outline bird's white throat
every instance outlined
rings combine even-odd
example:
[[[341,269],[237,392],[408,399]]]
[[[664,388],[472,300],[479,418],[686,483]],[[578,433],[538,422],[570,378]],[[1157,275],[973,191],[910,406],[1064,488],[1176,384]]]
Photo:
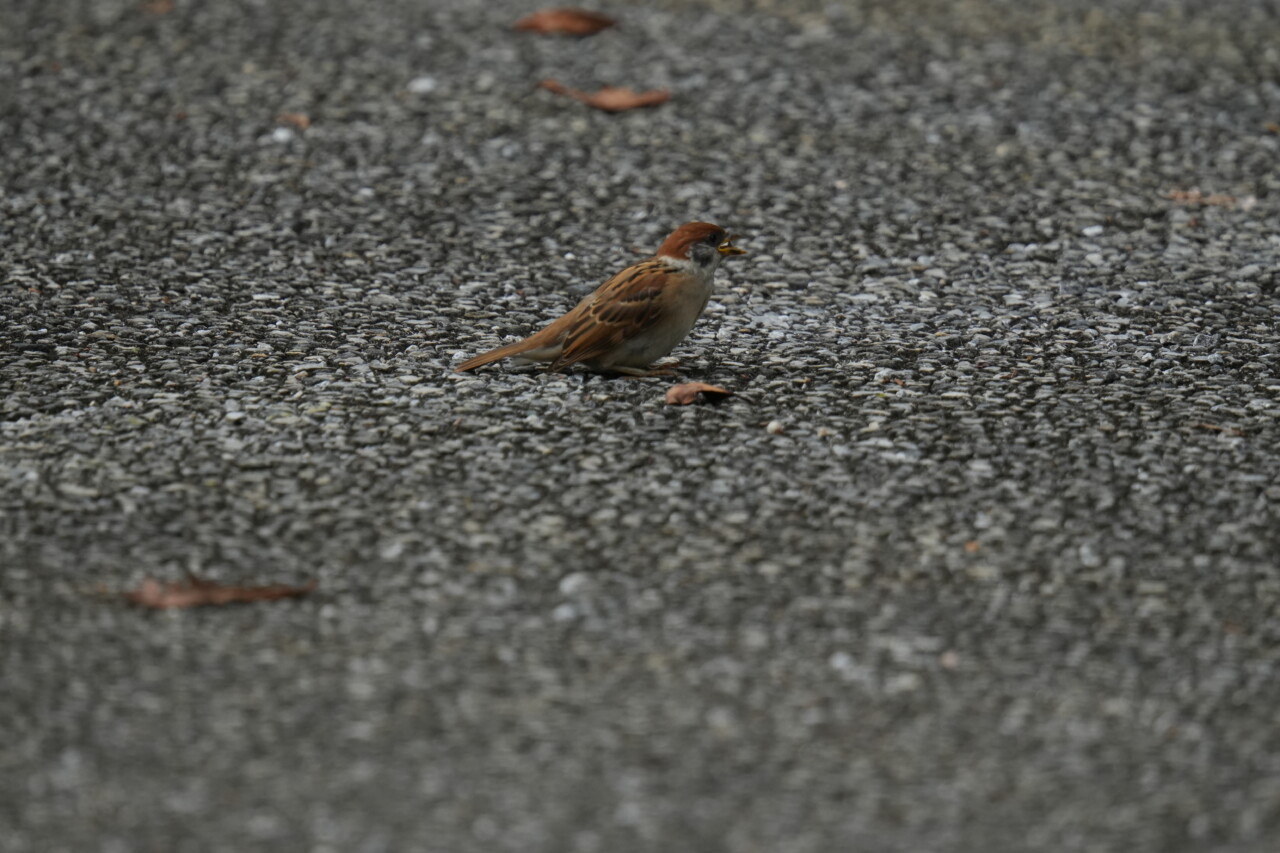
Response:
[[[700,277],[710,277],[718,266],[721,259],[719,255],[714,256],[708,264],[701,264],[693,260],[685,258],[678,258],[664,255],[659,257],[666,264],[681,272]]]

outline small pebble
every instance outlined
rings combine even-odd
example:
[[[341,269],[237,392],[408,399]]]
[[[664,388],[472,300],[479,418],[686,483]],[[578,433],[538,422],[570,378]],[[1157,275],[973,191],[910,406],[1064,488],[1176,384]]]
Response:
[[[427,76],[419,76],[409,81],[406,87],[408,91],[413,94],[428,94],[435,91],[439,85],[435,77]]]

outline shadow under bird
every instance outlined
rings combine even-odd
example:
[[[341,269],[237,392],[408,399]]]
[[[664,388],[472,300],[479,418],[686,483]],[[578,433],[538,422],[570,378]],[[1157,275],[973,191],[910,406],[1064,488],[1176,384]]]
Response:
[[[523,340],[480,354],[460,364],[455,370],[464,372],[511,356],[546,363],[552,372],[578,363],[594,371],[635,376],[660,375],[666,371],[649,368],[654,361],[667,355],[688,334],[710,299],[715,271],[724,258],[747,253],[732,244],[733,238],[723,228],[707,222],[691,222],[678,227],[662,244],[654,256],[627,268],[610,278],[565,315]]]

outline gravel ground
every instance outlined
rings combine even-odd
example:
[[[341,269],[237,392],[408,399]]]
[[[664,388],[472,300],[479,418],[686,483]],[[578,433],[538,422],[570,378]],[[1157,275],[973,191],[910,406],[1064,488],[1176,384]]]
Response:
[[[0,601],[0,847],[7,851],[1122,851],[1270,851],[1280,830],[1280,235],[1280,19],[1267,3],[1013,0],[604,4],[624,25],[583,41],[511,32],[531,4],[510,2],[16,3],[0,26],[0,480],[3,484]],[[752,255],[724,267],[709,312],[679,349],[684,375],[737,391],[720,406],[665,407],[666,379],[622,380],[496,367],[461,376],[450,365],[547,320],[694,217],[730,225]],[[308,599],[188,611],[142,611],[108,595],[191,570],[223,582],[319,584]],[[660,108],[610,116],[533,87],[546,76],[574,86],[671,87],[675,98]]]

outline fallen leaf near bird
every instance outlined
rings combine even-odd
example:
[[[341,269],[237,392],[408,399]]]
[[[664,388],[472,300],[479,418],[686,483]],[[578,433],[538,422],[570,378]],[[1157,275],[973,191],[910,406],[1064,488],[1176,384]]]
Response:
[[[699,401],[700,396],[707,401],[717,401],[734,393],[729,390],[721,387],[699,382],[689,382],[673,386],[666,391],[665,402],[669,405],[688,405]]]

